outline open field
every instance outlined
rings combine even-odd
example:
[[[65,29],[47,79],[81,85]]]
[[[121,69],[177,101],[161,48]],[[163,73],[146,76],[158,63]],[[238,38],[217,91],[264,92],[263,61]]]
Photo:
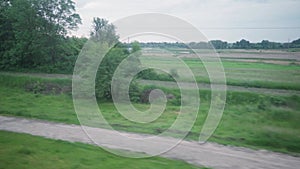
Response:
[[[181,161],[171,160],[159,157],[155,157],[144,159],[133,159],[120,157],[107,152],[98,147],[79,143],[73,143],[57,140],[52,140],[34,136],[23,134],[19,134],[1,131],[0,132],[0,169],[22,169],[26,168],[45,169],[51,169],[55,168],[58,169],[69,168],[76,169],[74,168],[87,169],[112,168],[133,169],[145,169],[152,168],[163,169],[167,168],[190,169],[199,168]]]
[[[227,95],[227,102],[223,118],[218,128],[210,140],[218,143],[249,147],[257,149],[263,148],[264,149],[289,153],[299,153],[300,149],[299,145],[300,139],[299,135],[300,127],[299,123],[300,119],[300,96],[272,96],[268,95],[244,92],[231,92],[229,91]],[[0,115],[20,116],[67,123],[72,124],[79,124],[73,106],[71,95],[61,94],[57,95],[53,94],[36,94],[24,91],[24,85],[29,82],[40,81],[46,83],[52,83],[65,84],[66,82],[61,80],[20,77],[7,76],[1,75],[0,95],[2,96],[0,102]],[[144,124],[134,123],[126,119],[119,114],[112,103],[105,103],[99,102],[100,109],[106,119],[115,129],[127,131],[153,134],[157,134],[168,128],[176,119],[179,107],[175,105],[168,105],[166,110],[158,120],[148,124]],[[210,91],[200,91],[202,101],[199,115],[194,126],[186,139],[197,140],[209,106]],[[138,109],[144,110],[150,107],[145,104],[134,104]],[[167,92],[179,93],[179,91],[170,88]]]
[[[296,49],[284,50],[266,50],[244,49],[210,49],[212,50],[204,49],[194,49],[194,50],[179,48],[174,48],[170,49],[166,49],[166,50],[165,54],[170,52],[175,56],[179,56],[185,58],[193,58],[198,57],[195,55],[191,53],[196,52],[198,54],[209,57],[214,56],[216,52],[221,58],[229,59],[231,58],[238,59],[249,59],[270,60],[284,60],[295,61],[299,62],[300,60],[300,49],[294,48]],[[162,50],[159,51],[152,48],[147,48],[149,49],[145,49],[145,53],[147,53],[147,55],[152,55],[150,54],[158,55]]]
[[[234,59],[222,59],[222,65],[223,65],[226,77],[227,85],[236,86],[251,87],[262,88],[277,89],[300,90],[300,66],[297,64],[282,64],[269,63],[271,60],[253,62],[252,58],[248,63],[244,60]],[[176,65],[177,72],[181,72],[179,79],[184,82],[191,81],[188,75],[187,69],[183,66],[177,66],[176,62],[172,56],[168,56],[162,57],[148,55],[140,60],[144,63],[156,65],[170,71]],[[198,83],[210,83],[208,73],[200,59],[196,58],[184,58],[183,60],[192,71]],[[210,62],[206,63],[212,66],[216,65],[219,63]]]
[[[300,95],[300,91],[298,90],[275,89],[263,88],[249,87],[239,86],[227,85],[227,91],[246,92],[253,92],[261,94],[275,95],[274,96],[278,95],[287,96],[296,95]],[[176,89],[179,87],[178,86],[176,82],[168,81],[148,80],[139,80],[138,83],[142,85],[149,85],[149,84],[160,87],[171,89]],[[199,89],[202,90],[211,90],[211,88],[210,84],[206,83],[197,83]],[[192,88],[194,87],[193,83],[189,82],[181,83],[181,85],[186,89]]]
[[[300,65],[281,65],[265,63],[235,62],[223,60],[222,63],[224,67],[225,71],[226,79],[228,85],[250,87],[266,88],[283,89],[300,90],[299,84],[300,82]],[[199,82],[208,80],[207,75],[203,72],[204,67],[199,66],[199,60],[186,60],[186,62],[191,68],[198,78]]]

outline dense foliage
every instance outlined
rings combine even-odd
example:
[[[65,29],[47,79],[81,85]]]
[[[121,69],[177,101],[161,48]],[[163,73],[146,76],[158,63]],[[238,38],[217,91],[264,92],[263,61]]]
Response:
[[[120,83],[118,86],[120,91],[124,91],[121,89],[126,89],[123,83],[123,80],[134,76],[132,73],[139,68],[140,64],[139,58],[141,49],[137,43],[132,43],[132,49],[130,49],[125,45],[119,42],[119,38],[115,30],[115,26],[104,19],[98,18],[94,18],[93,23],[93,29],[90,34],[90,41],[97,44],[95,47],[101,46],[104,48],[108,48],[108,52],[106,53],[99,66],[97,71],[95,91],[98,99],[111,100],[112,98],[112,86],[111,84],[114,77],[116,70],[125,59],[126,61],[125,69],[122,69],[122,76],[117,77]],[[134,78],[130,86],[130,90],[131,98],[135,101],[139,101],[139,90]]]
[[[1,0],[0,17],[0,70],[32,70],[48,72],[58,72],[63,73],[70,72],[72,69],[78,54],[86,40],[85,38],[69,37],[67,35],[68,31],[76,29],[79,23],[81,25],[81,18],[75,11],[75,5],[73,1],[69,0]]]

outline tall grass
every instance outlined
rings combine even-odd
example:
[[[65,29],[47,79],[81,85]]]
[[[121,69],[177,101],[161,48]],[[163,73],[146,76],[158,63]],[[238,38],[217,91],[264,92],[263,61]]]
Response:
[[[23,88],[27,86],[25,85],[32,84],[37,82],[44,83],[55,83],[59,85],[67,86],[71,86],[71,79],[61,79],[51,78],[53,79],[44,78],[29,76],[17,76],[5,75],[1,74],[0,77],[0,86],[3,86],[15,88]]]

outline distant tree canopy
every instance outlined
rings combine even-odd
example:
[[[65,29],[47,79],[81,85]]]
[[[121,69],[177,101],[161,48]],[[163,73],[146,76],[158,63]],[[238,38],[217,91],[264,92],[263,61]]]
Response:
[[[81,22],[81,18],[75,11],[75,5],[73,1],[69,0],[1,0],[0,17],[0,70],[21,69],[29,69],[47,67],[49,72],[56,71],[50,69],[55,69],[60,70],[66,68],[66,66],[70,64],[67,68],[70,69],[75,61],[74,57],[78,54],[86,40],[85,38],[67,37],[68,31],[76,29]]]
[[[220,49],[224,49],[228,48],[228,43],[226,42],[224,42],[220,40],[213,40],[209,42],[215,47],[213,48]]]
[[[153,42],[144,43],[140,43],[141,47],[158,48],[182,48],[203,49],[211,49],[212,45],[215,49],[281,49],[296,48],[300,48],[300,39],[293,41],[290,43],[285,43],[271,42],[267,40],[264,40],[258,43],[251,43],[251,42],[244,39],[241,40],[234,43],[229,43],[225,41],[218,40],[214,40],[207,42],[191,42],[187,44],[177,42],[175,43],[161,42],[157,43]]]

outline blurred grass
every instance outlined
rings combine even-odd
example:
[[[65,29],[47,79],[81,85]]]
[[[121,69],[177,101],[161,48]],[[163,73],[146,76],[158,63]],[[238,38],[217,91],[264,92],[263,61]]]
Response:
[[[26,87],[26,85],[31,84],[36,82],[47,83],[55,83],[64,86],[71,86],[72,84],[72,82],[70,78],[58,78],[52,77],[50,76],[49,78],[45,75],[42,74],[37,76],[42,76],[40,77],[36,77],[37,75],[24,74],[14,75],[14,73],[0,72],[0,85],[3,86],[11,87],[16,88],[22,88],[22,89]]]
[[[152,168],[163,169],[167,168],[186,169],[195,169],[200,167],[193,166],[182,161],[171,160],[159,157],[154,157],[143,159],[134,159],[117,156],[107,152],[98,147],[79,143],[73,143],[57,140],[52,140],[34,136],[24,134],[20,134],[2,131],[0,131],[0,168],[7,169],[22,169],[26,168],[43,169],[64,169],[68,168],[73,169],[77,168],[84,169],[100,169],[98,168],[107,169],[115,168],[126,169],[147,169]]]

